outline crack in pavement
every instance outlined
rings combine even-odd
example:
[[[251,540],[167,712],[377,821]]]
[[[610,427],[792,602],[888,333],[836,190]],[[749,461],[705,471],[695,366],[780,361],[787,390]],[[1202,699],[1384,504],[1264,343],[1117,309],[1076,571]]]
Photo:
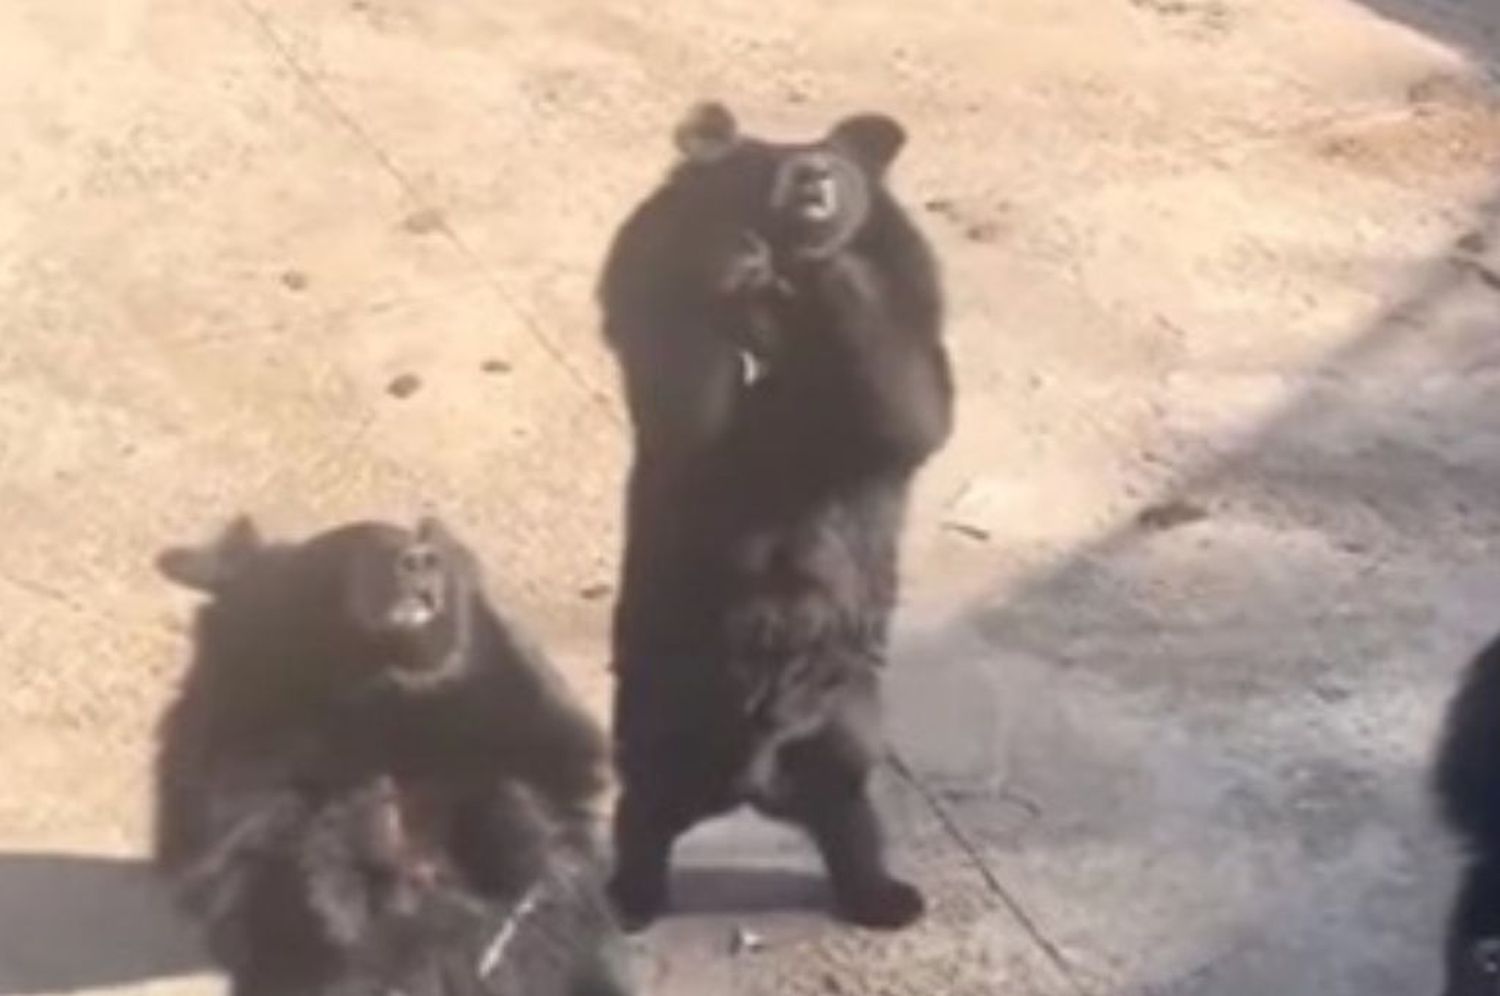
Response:
[[[601,412],[610,423],[620,427],[623,422],[608,394],[595,386],[559,345],[542,332],[540,325],[511,289],[496,275],[479,254],[449,223],[444,215],[429,202],[417,185],[359,121],[333,98],[314,75],[298,59],[278,33],[265,11],[248,0],[231,0],[255,25],[270,48],[292,73],[302,87],[320,103],[366,150],[420,212],[426,212],[432,219],[431,230],[438,233],[477,271],[516,318],[526,333]]]
[[[898,750],[893,747],[888,749],[888,761],[896,774],[918,794],[945,832],[973,866],[988,890],[1010,914],[1023,931],[1063,978],[1075,996],[1091,996],[1089,988],[1082,983],[1068,958],[1000,879],[998,874],[985,859],[979,847],[968,835],[959,820],[933,790],[929,788],[907,763]]]

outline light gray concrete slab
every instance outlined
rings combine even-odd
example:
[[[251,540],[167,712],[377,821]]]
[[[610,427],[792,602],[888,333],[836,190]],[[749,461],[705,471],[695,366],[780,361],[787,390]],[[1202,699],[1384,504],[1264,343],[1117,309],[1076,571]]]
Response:
[[[1453,862],[1423,799],[1422,774],[1443,701],[1465,656],[1500,623],[1497,543],[1500,117],[1495,88],[1500,10],[1488,0],[954,0],[800,3],[417,0],[15,0],[0,13],[0,505],[8,525],[1,560],[0,993],[218,991],[140,869],[151,727],[182,667],[188,601],[151,574],[153,554],[244,510],[293,533],[353,517],[439,509],[480,546],[498,594],[536,627],[596,709],[608,696],[604,643],[626,450],[610,360],[597,345],[591,285],[611,229],[667,164],[670,125],[693,99],[723,96],[755,131],[808,135],[854,109],[895,112],[913,135],[894,178],[946,261],[961,396],[958,434],[924,476],[908,536],[909,596],[890,697],[901,770],[881,781],[902,862],[935,896],[932,921],[895,938],[846,930],[826,919],[810,853],[800,840],[747,819],[707,828],[685,846],[681,911],[641,940],[641,968],[658,994],[1404,995],[1436,989],[1436,948]],[[737,929],[762,937],[758,951],[730,951]]]

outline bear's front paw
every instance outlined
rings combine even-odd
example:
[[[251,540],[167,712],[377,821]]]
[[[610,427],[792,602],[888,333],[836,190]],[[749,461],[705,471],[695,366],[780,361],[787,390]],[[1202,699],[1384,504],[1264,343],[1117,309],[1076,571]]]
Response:
[[[718,285],[720,293],[733,297],[754,296],[777,288],[780,284],[775,268],[773,255],[769,244],[755,232],[747,230],[741,232],[723,265]]]

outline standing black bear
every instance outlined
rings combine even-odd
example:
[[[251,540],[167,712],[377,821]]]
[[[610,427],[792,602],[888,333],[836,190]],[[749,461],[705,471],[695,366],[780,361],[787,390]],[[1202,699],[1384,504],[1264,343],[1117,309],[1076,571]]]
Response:
[[[1449,922],[1446,956],[1448,980],[1445,996],[1500,996],[1500,637],[1478,654],[1450,708],[1435,770],[1434,784],[1445,819],[1468,847],[1469,861]]]
[[[620,996],[623,941],[608,912],[593,844],[591,810],[604,783],[607,749],[601,732],[571,700],[543,656],[488,604],[472,554],[430,518],[411,530],[376,522],[343,526],[299,544],[265,544],[244,519],[208,548],[171,550],[160,562],[165,574],[211,595],[197,616],[195,664],[163,722],[157,765],[156,861],[206,928],[211,951],[232,976],[236,996],[459,996]]]
[[[616,747],[623,792],[615,817],[616,869],[610,892],[626,923],[642,926],[664,909],[672,842],[695,823],[743,803],[806,828],[820,848],[841,913],[856,924],[897,929],[923,914],[923,896],[888,872],[866,780],[881,752],[877,692],[897,590],[897,549],[909,482],[950,432],[952,385],[941,333],[941,296],[936,264],[925,241],[883,185],[884,174],[905,141],[901,126],[883,115],[852,116],[813,144],[776,144],[741,135],[728,109],[711,103],[696,108],[676,131],[681,159],[667,180],[623,225],[612,247],[600,288],[606,338],[620,361],[636,445],[627,498],[627,535],[614,638]]]

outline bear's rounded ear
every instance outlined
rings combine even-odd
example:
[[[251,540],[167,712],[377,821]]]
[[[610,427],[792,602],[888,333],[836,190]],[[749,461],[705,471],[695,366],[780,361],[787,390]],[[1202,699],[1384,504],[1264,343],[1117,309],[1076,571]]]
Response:
[[[836,124],[829,136],[829,142],[842,148],[873,173],[877,175],[882,174],[896,158],[906,142],[906,131],[892,116],[876,113],[868,113],[849,117]]]
[[[257,527],[249,516],[241,516],[232,521],[213,542],[197,547],[176,547],[165,550],[157,557],[156,564],[159,571],[170,580],[189,588],[211,594],[219,591],[236,577],[245,566],[263,547]]]
[[[676,127],[674,134],[675,145],[684,159],[693,162],[710,162],[721,158],[732,150],[738,141],[738,125],[733,115],[724,104],[714,101],[696,104]]]
[[[434,515],[428,514],[420,517],[416,523],[414,534],[418,542],[446,548],[455,545],[456,541],[452,532],[440,518]]]

